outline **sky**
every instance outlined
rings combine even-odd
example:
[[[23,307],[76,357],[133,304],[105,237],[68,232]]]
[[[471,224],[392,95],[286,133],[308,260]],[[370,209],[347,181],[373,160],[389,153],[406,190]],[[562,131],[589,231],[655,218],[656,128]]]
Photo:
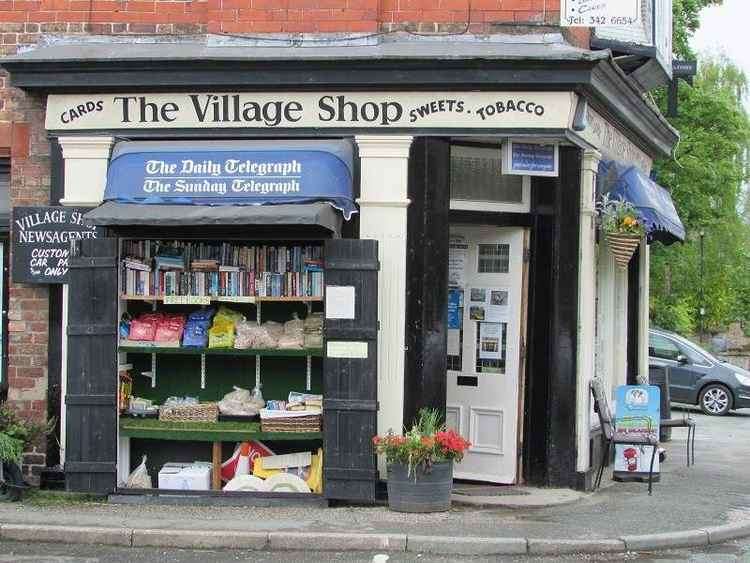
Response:
[[[747,29],[747,22],[750,18],[750,0],[724,0],[723,5],[706,8],[701,12],[701,24],[691,43],[693,49],[700,53],[717,54],[723,53],[742,69],[750,79],[750,50],[748,46]],[[750,111],[750,100],[746,100],[746,105]]]

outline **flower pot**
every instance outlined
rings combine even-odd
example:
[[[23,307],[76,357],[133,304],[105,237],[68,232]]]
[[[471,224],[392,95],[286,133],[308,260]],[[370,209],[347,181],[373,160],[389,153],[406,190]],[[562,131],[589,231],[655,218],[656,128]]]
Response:
[[[449,511],[451,504],[451,497],[453,477],[453,461],[446,461],[433,464],[428,472],[424,472],[424,467],[414,468],[410,475],[406,464],[389,464],[388,469],[388,479],[387,484],[389,508],[394,511],[415,513],[438,512]]]
[[[639,246],[642,238],[640,235],[618,234],[611,233],[606,235],[609,247],[611,252],[614,256],[617,264],[620,268],[626,269],[635,251]]]

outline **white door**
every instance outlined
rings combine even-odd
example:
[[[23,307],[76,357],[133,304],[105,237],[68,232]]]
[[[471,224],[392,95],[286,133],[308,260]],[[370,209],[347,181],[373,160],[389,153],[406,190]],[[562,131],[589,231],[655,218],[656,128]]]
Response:
[[[455,478],[510,484],[516,482],[518,437],[520,353],[523,280],[524,230],[520,228],[503,228],[483,226],[451,226],[451,232],[448,328],[448,373],[446,423],[473,444],[463,461],[454,468]]]

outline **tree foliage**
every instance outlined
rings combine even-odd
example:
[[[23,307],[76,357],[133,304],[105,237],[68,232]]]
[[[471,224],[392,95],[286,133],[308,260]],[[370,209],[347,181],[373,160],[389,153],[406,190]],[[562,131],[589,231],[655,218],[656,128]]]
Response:
[[[689,44],[690,36],[698,29],[700,24],[699,13],[705,7],[722,4],[724,0],[673,0],[673,49],[676,55],[681,58],[695,58]]]
[[[672,119],[672,124],[680,131],[681,139],[674,159],[658,162],[655,167],[659,182],[671,189],[674,201],[688,234],[686,244],[667,246],[653,245],[651,287],[651,312],[653,324],[681,332],[693,332],[700,324],[700,307],[705,306],[704,324],[707,330],[718,331],[734,320],[750,321],[750,227],[743,217],[744,185],[749,178],[747,156],[750,145],[750,121],[743,105],[743,99],[747,91],[747,81],[744,73],[726,58],[699,60],[699,73],[693,87],[680,82],[679,97],[679,117]],[[701,273],[700,232],[704,233],[704,267]],[[663,93],[657,97],[662,109],[666,104]]]

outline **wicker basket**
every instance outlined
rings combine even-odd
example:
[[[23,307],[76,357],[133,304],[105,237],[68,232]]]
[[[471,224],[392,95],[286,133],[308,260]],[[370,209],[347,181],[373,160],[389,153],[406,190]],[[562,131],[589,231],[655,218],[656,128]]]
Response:
[[[642,237],[637,235],[617,234],[607,234],[607,240],[610,250],[613,255],[618,266],[623,269],[627,269],[629,263],[635,251],[640,245]]]
[[[321,415],[316,414],[314,415],[302,416],[283,418],[282,417],[266,419],[261,419],[261,430],[264,432],[321,432]]]
[[[209,403],[202,403],[195,405],[175,406],[167,407],[163,406],[159,408],[159,420],[173,422],[217,422],[219,410],[216,403],[211,402]]]

